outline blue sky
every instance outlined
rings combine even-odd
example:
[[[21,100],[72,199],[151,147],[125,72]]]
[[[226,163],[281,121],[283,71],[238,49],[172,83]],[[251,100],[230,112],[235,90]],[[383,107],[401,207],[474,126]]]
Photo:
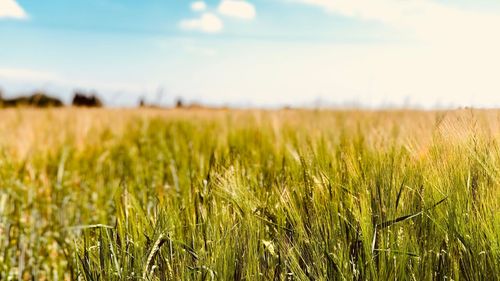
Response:
[[[69,101],[73,89],[96,90],[108,104],[118,106],[136,105],[141,95],[151,102],[171,103],[177,98],[216,105],[266,106],[358,103],[367,106],[401,105],[407,103],[429,107],[437,105],[500,106],[498,77],[500,40],[496,38],[500,24],[500,8],[494,1],[380,0],[220,0],[201,1],[166,0],[72,0],[0,0],[0,86],[7,96],[42,89]]]

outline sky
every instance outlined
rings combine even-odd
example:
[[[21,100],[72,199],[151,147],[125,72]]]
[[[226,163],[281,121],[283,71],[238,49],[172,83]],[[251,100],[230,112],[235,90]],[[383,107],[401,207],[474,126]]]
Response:
[[[96,91],[109,106],[135,106],[142,97],[148,102],[169,105],[177,99],[218,106],[258,107],[305,106],[421,107],[425,108],[469,106],[480,107],[500,107],[500,2],[493,0],[210,0],[203,1],[173,0],[0,0],[0,87],[6,97],[41,90],[69,101],[74,90]]]

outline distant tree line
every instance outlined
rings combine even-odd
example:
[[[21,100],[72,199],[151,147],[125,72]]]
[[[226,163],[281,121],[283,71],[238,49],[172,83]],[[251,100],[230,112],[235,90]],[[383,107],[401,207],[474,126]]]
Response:
[[[4,98],[2,93],[0,90],[0,108],[13,107],[35,107],[40,108],[57,107],[61,107],[65,105],[59,98],[51,96],[43,92],[39,91],[33,92],[32,94],[24,96],[20,96],[12,98]],[[96,93],[87,93],[80,91],[75,91],[71,104],[72,106],[85,107],[102,107],[103,103],[102,102]]]
[[[179,97],[174,102],[175,109],[176,108],[180,109],[185,108],[193,108],[204,107],[201,105],[196,103],[186,104],[183,100],[183,99]],[[153,103],[148,103],[143,96],[139,101],[139,107],[144,108],[161,108],[161,105]]]
[[[61,107],[66,105],[62,100],[57,97],[48,94],[42,91],[36,91],[27,95],[22,95],[10,98],[5,98],[0,88],[0,108],[23,107],[48,108]],[[73,97],[70,104],[67,105],[78,107],[103,107],[104,104],[96,92],[87,92],[78,90],[73,92]],[[179,96],[174,102],[174,107],[178,109],[201,109],[214,108],[195,102],[191,102],[187,103]],[[159,103],[148,103],[143,96],[139,101],[138,106],[142,108],[165,108]],[[217,107],[220,109],[227,109],[227,107]]]
[[[72,105],[75,106],[96,107],[102,107],[103,105],[102,101],[98,98],[97,94],[93,93],[94,94],[87,94],[83,92],[78,92],[78,91],[74,93],[74,96],[72,101]]]

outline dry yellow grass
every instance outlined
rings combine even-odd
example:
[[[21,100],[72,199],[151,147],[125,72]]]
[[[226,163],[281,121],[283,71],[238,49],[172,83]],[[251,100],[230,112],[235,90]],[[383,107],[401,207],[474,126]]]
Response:
[[[413,110],[379,111],[347,110],[337,111],[319,110],[258,110],[164,109],[93,109],[71,108],[41,109],[23,108],[25,109],[8,109],[0,110],[0,147],[4,149],[12,156],[23,158],[31,153],[49,151],[68,142],[80,148],[99,144],[101,134],[108,133],[118,136],[122,134],[131,121],[159,118],[167,120],[187,120],[198,121],[215,120],[238,126],[245,126],[250,119],[257,125],[264,123],[271,125],[277,137],[285,126],[297,126],[306,130],[311,137],[320,134],[335,134],[339,124],[354,131],[362,131],[371,145],[383,147],[387,140],[397,133],[398,141],[406,145],[416,155],[424,154],[434,137],[441,137],[448,142],[459,142],[470,139],[473,135],[495,139],[500,138],[500,111],[496,110],[417,111]]]

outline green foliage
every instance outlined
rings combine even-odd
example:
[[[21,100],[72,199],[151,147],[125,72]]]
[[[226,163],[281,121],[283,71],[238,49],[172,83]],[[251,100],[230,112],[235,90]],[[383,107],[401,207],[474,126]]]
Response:
[[[121,134],[105,131],[97,136],[100,144],[77,148],[70,135],[64,144],[49,151],[34,153],[23,159],[17,159],[4,152],[0,157],[0,280],[32,279],[41,280],[498,280],[500,273],[500,230],[499,145],[496,139],[480,130],[471,135],[451,138],[433,126],[415,134],[403,133],[397,112],[365,114],[301,112],[287,119],[277,113],[228,113],[220,117],[138,117],[128,121],[125,133]],[[430,131],[432,135],[422,154],[411,145]]]

